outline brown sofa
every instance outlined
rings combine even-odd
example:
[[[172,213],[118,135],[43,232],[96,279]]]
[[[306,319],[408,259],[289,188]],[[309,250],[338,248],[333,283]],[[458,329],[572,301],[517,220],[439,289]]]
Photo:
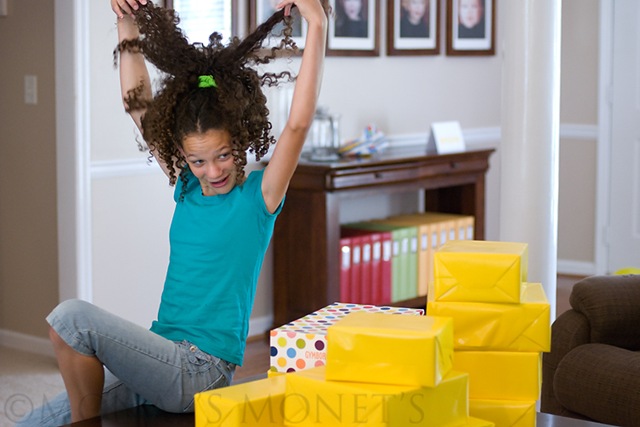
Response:
[[[574,285],[570,298],[571,309],[561,315],[553,322],[551,352],[543,354],[543,380],[540,407],[541,412],[623,426],[640,426],[640,274],[619,276],[594,276],[581,280]]]

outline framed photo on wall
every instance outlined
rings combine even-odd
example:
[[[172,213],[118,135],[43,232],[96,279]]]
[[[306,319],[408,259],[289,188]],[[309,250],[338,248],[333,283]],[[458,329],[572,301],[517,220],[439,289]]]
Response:
[[[391,56],[398,55],[434,55],[440,52],[439,34],[439,0],[393,0],[388,2],[387,19],[387,54]]]
[[[249,0],[249,31],[252,31],[265,21],[276,12],[276,5],[280,2],[277,0]],[[307,24],[302,18],[297,8],[293,8],[291,16],[292,22],[292,39],[296,44],[299,49],[303,49],[306,38]],[[282,23],[275,26],[272,32],[274,36],[270,37],[267,43],[269,43],[263,47],[268,48],[277,45],[282,38],[282,32],[284,28],[284,24]]]
[[[447,34],[446,51],[447,55],[495,55],[495,20],[496,13],[495,0],[447,0]]]
[[[379,1],[375,0],[330,0],[330,4],[335,15],[329,19],[327,56],[379,56]]]

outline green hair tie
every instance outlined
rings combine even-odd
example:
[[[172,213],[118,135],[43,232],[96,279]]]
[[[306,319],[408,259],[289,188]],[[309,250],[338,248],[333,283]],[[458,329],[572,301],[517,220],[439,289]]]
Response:
[[[199,78],[199,88],[205,88],[212,87],[217,88],[217,84],[212,75],[200,75]]]

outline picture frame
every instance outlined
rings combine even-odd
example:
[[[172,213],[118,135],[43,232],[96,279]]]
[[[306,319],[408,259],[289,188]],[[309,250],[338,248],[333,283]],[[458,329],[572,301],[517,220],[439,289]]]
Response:
[[[353,0],[330,0],[330,4],[334,14],[329,20],[327,51],[326,56],[379,56],[379,0],[360,0],[359,4]]]
[[[495,0],[447,0],[447,31],[446,54],[452,56],[488,56],[495,55],[495,39],[496,5]]]
[[[248,26],[249,32],[253,31],[261,24],[267,20],[272,14],[276,12],[275,6],[279,3],[277,0],[249,0],[249,19]],[[292,11],[293,20],[292,27],[293,32],[291,37],[297,46],[300,52],[304,49],[307,30],[307,23],[301,16],[297,8],[293,8]],[[281,31],[284,26],[280,24],[274,28],[274,36],[270,37],[263,47],[266,49],[276,46],[281,38]]]
[[[189,35],[191,28],[196,28],[198,35],[195,41],[203,42],[206,45],[208,41],[208,35],[217,29],[205,28],[201,27],[199,19],[203,22],[209,22],[209,18],[199,10],[195,10],[194,16],[189,15],[188,11],[191,1],[195,7],[200,8],[207,5],[199,0],[158,0],[158,4],[169,9],[174,9],[180,17],[180,27]],[[226,19],[223,17],[228,17],[228,28],[220,30],[223,34],[225,41],[230,38],[238,35],[238,0],[226,0],[228,8],[220,19]],[[185,10],[180,9],[184,3]]]
[[[387,2],[388,6],[387,13],[387,55],[391,56],[410,55],[436,55],[440,53],[440,47],[439,0],[392,0]]]

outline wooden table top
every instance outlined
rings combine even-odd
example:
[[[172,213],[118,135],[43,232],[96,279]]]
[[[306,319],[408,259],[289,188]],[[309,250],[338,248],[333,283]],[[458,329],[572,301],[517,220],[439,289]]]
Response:
[[[158,409],[153,406],[141,406],[129,409],[71,424],[68,426],[79,427],[188,427],[193,427],[195,423],[193,414],[174,414],[165,412]],[[605,426],[604,424],[568,418],[542,413],[537,413],[537,427],[601,427]]]

